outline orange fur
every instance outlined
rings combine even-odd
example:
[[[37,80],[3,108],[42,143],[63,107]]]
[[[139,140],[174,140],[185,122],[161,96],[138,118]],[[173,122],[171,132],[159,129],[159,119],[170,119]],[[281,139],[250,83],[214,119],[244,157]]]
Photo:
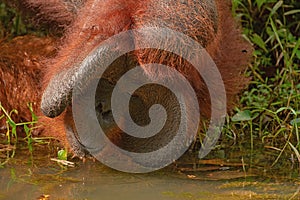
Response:
[[[28,100],[40,103],[40,89],[39,81],[41,80],[39,75],[34,74],[33,68],[38,66],[38,70],[42,70],[44,75],[42,88],[46,88],[48,84],[55,75],[78,64],[98,45],[103,41],[116,34],[133,28],[137,28],[153,24],[156,26],[165,25],[176,30],[181,31],[193,38],[206,48],[218,67],[222,75],[225,84],[227,95],[229,100],[228,109],[232,104],[234,96],[247,84],[247,81],[241,74],[245,69],[251,53],[251,49],[248,43],[242,39],[240,31],[231,14],[229,1],[219,0],[216,1],[216,10],[207,10],[207,6],[205,0],[195,11],[193,5],[197,1],[187,0],[187,4],[191,10],[190,15],[178,12],[179,8],[184,12],[183,4],[177,3],[180,1],[170,1],[173,5],[169,7],[160,7],[155,0],[144,1],[138,0],[109,0],[105,1],[95,0],[84,0],[84,5],[74,12],[68,12],[64,13],[68,7],[61,1],[39,1],[28,0],[24,1],[31,7],[39,7],[42,13],[44,10],[46,16],[55,21],[69,25],[66,30],[63,38],[58,46],[58,52],[56,56],[42,62],[43,68],[39,63],[40,59],[38,59],[37,65],[31,63],[31,65],[25,69],[19,64],[17,72],[11,72],[12,69],[0,68],[0,76],[4,78],[4,82],[0,80],[0,84],[5,85],[8,80],[14,80],[8,84],[18,87],[15,75],[22,73],[28,73],[22,85],[33,84],[25,93],[27,95],[34,95]],[[156,62],[170,66],[175,68],[184,74],[189,80],[198,94],[200,107],[205,116],[209,116],[210,108],[210,100],[206,98],[207,94],[207,89],[202,79],[188,63],[180,58],[176,57],[172,57],[167,53],[155,50],[134,51],[133,57],[141,64],[146,63]],[[66,112],[54,119],[45,118],[41,118],[40,121],[45,124],[44,134],[54,136],[65,142],[66,140],[64,125],[69,122]],[[4,97],[9,100],[13,98],[8,108],[15,107],[21,105],[25,98],[20,96],[20,91],[9,96]],[[27,53],[31,55],[36,55],[32,50],[36,47],[28,45],[28,48],[32,48]],[[7,91],[0,88],[0,94],[4,95]],[[217,12],[218,18],[214,18],[214,12]],[[38,52],[39,56],[47,53],[44,52]],[[216,19],[218,26],[214,26]],[[154,73],[150,71],[145,72],[149,74]],[[21,111],[25,108],[18,107]],[[194,19],[197,19],[195,23],[192,23]],[[6,77],[9,75],[13,77]]]
[[[13,120],[20,122],[31,121],[31,113],[29,112],[28,103],[33,103],[33,109],[38,115],[41,114],[39,107],[39,105],[41,94],[41,83],[42,75],[41,68],[43,67],[41,64],[41,60],[53,55],[55,51],[53,40],[50,38],[40,38],[33,36],[26,36],[22,37],[18,37],[9,42],[4,42],[0,43],[0,85],[0,102],[5,109],[9,112],[13,109],[17,110],[19,114],[13,114]],[[4,120],[0,120],[0,127],[6,127]],[[3,114],[0,110],[0,116]]]

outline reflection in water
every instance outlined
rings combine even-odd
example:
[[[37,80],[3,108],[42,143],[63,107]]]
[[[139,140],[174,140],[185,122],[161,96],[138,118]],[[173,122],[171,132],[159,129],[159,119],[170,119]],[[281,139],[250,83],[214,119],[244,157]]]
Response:
[[[209,199],[300,199],[299,191],[300,185],[296,183],[289,183],[270,181],[267,184],[257,177],[241,178],[241,171],[233,170],[220,171],[220,167],[207,167],[211,169],[201,172],[192,174],[186,173],[181,173],[173,166],[148,174],[129,174],[116,171],[108,168],[97,162],[88,161],[84,163],[78,160],[76,168],[64,168],[49,159],[55,157],[57,150],[53,148],[45,147],[34,151],[32,156],[26,151],[19,150],[16,157],[10,160],[4,168],[0,168],[0,200],[13,200],[17,199],[32,200],[40,199],[51,200],[61,199],[68,200],[98,199],[105,200],[133,200],[137,199],[150,200],[156,199],[161,200],[167,200],[188,199],[188,200]],[[211,177],[212,181],[206,178]]]
[[[85,163],[79,162],[77,167],[63,171],[56,163],[52,164],[46,162],[37,168],[35,164],[29,166],[24,163],[21,166],[16,163],[0,170],[0,199],[38,199],[43,195],[51,197],[44,199],[79,199],[124,200],[141,199],[150,200],[157,199],[161,200],[178,199],[242,199],[251,199],[264,198],[275,199],[292,197],[297,191],[299,186],[295,184],[273,183],[261,183],[254,181],[246,181],[242,179],[228,181],[211,181],[191,180],[185,175],[173,172],[171,167],[149,174],[128,174],[115,171],[108,168],[100,164],[89,161]],[[296,195],[295,200],[300,197]]]

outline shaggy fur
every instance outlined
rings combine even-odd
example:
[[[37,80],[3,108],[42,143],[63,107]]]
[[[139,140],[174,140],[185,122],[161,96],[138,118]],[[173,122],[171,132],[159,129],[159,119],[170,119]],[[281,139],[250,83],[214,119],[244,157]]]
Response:
[[[42,93],[41,90],[42,70],[41,60],[54,55],[55,49],[53,39],[49,38],[40,38],[33,36],[25,36],[23,37],[17,37],[9,42],[2,41],[0,44],[0,96],[0,104],[9,112],[14,109],[18,110],[18,114],[14,113],[12,116],[13,120],[17,122],[25,122],[31,120],[31,113],[29,112],[28,103],[33,103],[33,110],[41,115],[39,107],[40,98]],[[0,120],[0,128],[6,128],[5,120]],[[3,114],[0,110],[0,116]]]
[[[39,105],[41,93],[34,91],[40,91],[41,78],[32,71],[36,67],[43,72],[43,91],[47,88],[52,79],[62,71],[69,69],[80,63],[93,49],[103,41],[114,35],[123,31],[147,26],[166,27],[185,33],[204,46],[215,62],[222,75],[224,81],[229,102],[228,109],[232,107],[233,100],[237,93],[246,85],[247,81],[241,74],[245,69],[251,54],[251,48],[247,42],[242,39],[240,31],[231,14],[229,1],[217,0],[215,8],[212,1],[186,0],[184,4],[180,1],[158,1],[150,0],[146,1],[136,0],[85,0],[81,1],[67,0],[25,0],[20,5],[39,13],[39,19],[46,19],[50,25],[54,22],[66,27],[63,38],[57,47],[58,51],[55,57],[44,60],[42,66],[38,62],[27,67],[19,65],[16,71],[6,66],[0,69],[3,85],[14,87],[21,87],[17,83],[18,74],[23,73],[28,74],[22,80],[22,85],[32,85],[21,97],[19,90],[12,96],[3,96],[7,91],[1,90],[1,102],[9,100],[9,108],[19,108],[23,113],[24,107],[25,95],[34,94],[28,101],[34,101]],[[136,51],[128,58],[141,64],[154,62],[164,64],[177,69],[190,81],[198,96],[201,111],[207,118],[210,114],[210,100],[206,98],[208,94],[206,87],[200,76],[190,64],[180,58],[158,50],[149,49]],[[55,135],[65,142],[65,124],[72,123],[69,111],[54,119],[44,118],[40,119],[47,127],[43,133],[47,135]],[[151,76],[157,76],[150,69],[145,69],[145,73]],[[136,40],[137,48],[142,39],[137,36]],[[34,52],[28,51],[27,55],[35,55]],[[40,55],[48,55],[45,53],[40,51]],[[28,116],[24,115],[25,120]]]

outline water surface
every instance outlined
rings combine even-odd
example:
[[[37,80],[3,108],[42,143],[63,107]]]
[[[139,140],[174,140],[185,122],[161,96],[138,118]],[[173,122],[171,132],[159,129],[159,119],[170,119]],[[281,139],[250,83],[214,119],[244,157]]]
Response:
[[[296,182],[278,181],[257,176],[243,177],[244,172],[240,166],[235,168],[216,166],[202,166],[202,170],[188,172],[184,172],[174,165],[168,167],[156,172],[145,174],[129,174],[116,171],[108,168],[100,163],[88,160],[84,163],[79,160],[75,160],[76,167],[64,167],[49,159],[56,154],[48,153],[54,150],[41,149],[35,151],[31,157],[27,150],[21,151],[17,151],[15,158],[11,159],[0,171],[0,199],[26,199],[30,200],[39,199],[60,199],[73,200],[77,199],[126,200],[138,199],[149,200],[157,199],[162,200],[170,200],[185,199],[189,200],[210,199],[300,199],[299,191],[300,189],[300,184]]]

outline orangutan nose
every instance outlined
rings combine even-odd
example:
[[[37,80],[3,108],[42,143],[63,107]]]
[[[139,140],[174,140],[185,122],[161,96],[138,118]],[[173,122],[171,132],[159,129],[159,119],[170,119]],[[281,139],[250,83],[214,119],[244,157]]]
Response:
[[[95,109],[98,121],[101,127],[104,131],[114,127],[116,125],[114,121],[112,112],[111,103],[111,97],[114,86],[113,84],[112,84],[108,81],[104,79],[100,79],[99,83],[98,84],[97,90],[95,98]]]
[[[112,111],[108,102],[109,99],[105,100],[102,100],[96,107],[96,111],[98,114],[98,120],[100,120],[104,123],[107,123],[108,124],[113,122],[113,118]]]

